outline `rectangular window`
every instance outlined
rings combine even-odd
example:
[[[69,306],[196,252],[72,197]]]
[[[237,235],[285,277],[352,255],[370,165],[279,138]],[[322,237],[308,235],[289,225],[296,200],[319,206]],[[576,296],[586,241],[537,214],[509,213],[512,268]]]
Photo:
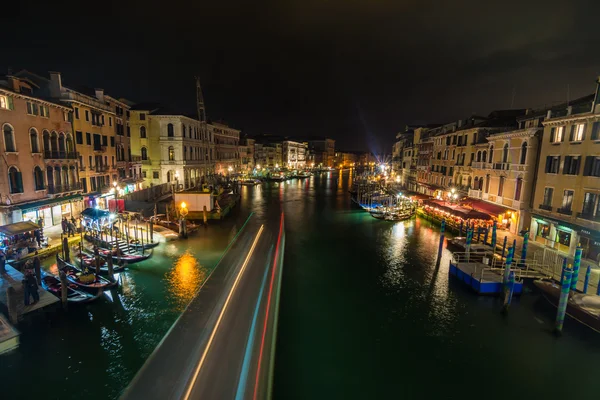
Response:
[[[565,156],[565,160],[563,168],[563,174],[568,175],[578,175],[580,167],[580,157],[578,156]]]
[[[76,131],[76,144],[78,144],[82,145],[83,143],[83,135],[81,131]]]
[[[560,162],[560,156],[547,156],[545,172],[547,173],[551,173],[556,174],[559,172]]]
[[[140,113],[140,120],[145,120],[146,118],[146,117],[145,113]]]
[[[585,162],[584,170],[583,175],[585,176],[589,176],[600,177],[600,156],[587,156]]]
[[[26,103],[27,109],[27,114],[32,115],[33,115],[33,112],[32,103],[28,102]]]
[[[563,126],[559,126],[561,127],[552,128],[551,131],[551,142],[554,143],[558,143],[563,141],[564,139],[564,133],[565,127]]]
[[[105,117],[102,113],[101,118],[101,124],[104,125],[105,125]]]
[[[159,172],[157,171],[153,171],[153,179],[159,179]]]
[[[546,238],[549,236],[550,232],[550,226],[547,224],[539,223],[538,226],[537,236],[540,236]]]
[[[583,205],[582,210],[582,214],[586,216],[591,216],[594,214],[596,202],[599,196],[597,194],[587,192],[589,193],[585,193]]]
[[[0,96],[0,108],[5,109],[9,109],[8,98],[7,96],[1,95]]]
[[[104,146],[108,146],[108,137],[105,135],[103,135],[102,138],[102,145]]]
[[[110,137],[110,143],[111,147],[115,147],[115,139],[114,137]]]
[[[75,118],[78,119],[79,119],[79,108],[74,108]]]
[[[594,140],[599,140],[600,138],[600,122],[594,122],[593,125],[591,135],[591,139]]]
[[[146,178],[147,177],[147,173],[148,172],[144,171],[142,173],[143,178]]]
[[[566,211],[571,211],[574,193],[574,191],[570,190],[564,190],[563,194],[563,198],[561,206],[561,210]]]
[[[498,196],[502,197],[503,193],[504,181],[505,178],[504,177],[500,177],[499,179]]]
[[[87,110],[85,110],[85,117],[86,121],[90,122],[88,121],[90,121],[89,116],[89,111]]]
[[[33,108],[32,113],[34,115],[39,115],[39,108],[37,104],[36,103],[32,103],[32,110]]]
[[[581,141],[584,139],[585,125],[586,124],[575,124],[571,126],[571,127],[569,139],[571,141]]]
[[[130,127],[131,126],[127,125],[127,137],[130,137],[131,136],[131,132]]]
[[[92,159],[93,160],[92,156],[89,156],[89,164],[88,164],[90,168],[93,168],[93,163]]]
[[[112,126],[112,117],[109,117],[109,126],[113,127]]]
[[[554,189],[550,187],[546,187],[544,191],[543,205],[547,206],[551,206],[552,205],[552,201],[553,193]]]
[[[91,145],[92,143],[91,138],[91,134],[88,132],[86,132],[86,145]]]

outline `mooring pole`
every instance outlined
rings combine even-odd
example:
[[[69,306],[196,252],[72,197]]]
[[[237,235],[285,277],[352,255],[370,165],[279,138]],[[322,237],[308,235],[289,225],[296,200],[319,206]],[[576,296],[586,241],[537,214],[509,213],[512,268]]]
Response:
[[[505,286],[504,292],[504,296],[503,313],[507,313],[510,305],[512,301],[512,298],[514,293],[515,279],[515,275],[514,271],[510,271],[510,272],[507,284]]]
[[[563,274],[563,278],[561,284],[561,289],[559,301],[555,326],[555,332],[560,335],[562,332],[564,321],[565,316],[568,303],[568,299],[571,283],[572,274],[572,270],[566,268]]]

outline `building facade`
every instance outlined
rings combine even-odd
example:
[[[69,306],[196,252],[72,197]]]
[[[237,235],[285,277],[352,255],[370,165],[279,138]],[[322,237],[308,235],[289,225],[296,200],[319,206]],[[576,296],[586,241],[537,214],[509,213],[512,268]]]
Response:
[[[241,160],[239,148],[240,142],[240,131],[232,128],[223,123],[213,122],[208,124],[207,125],[207,129],[211,137],[214,138],[215,156],[215,173],[225,175],[239,171],[241,166]]]
[[[2,131],[2,155],[4,162],[0,164],[0,221],[1,225],[27,220],[37,222],[41,219],[45,227],[60,224],[62,218],[77,215],[81,211],[82,201],[77,162],[77,151],[73,137],[72,116],[72,109],[58,102],[48,100],[43,89],[33,81],[25,77],[7,76],[0,80],[0,127]]]
[[[578,244],[583,247],[583,257],[596,262],[600,262],[600,109],[598,100],[599,90],[595,95],[582,98],[561,110],[550,110],[543,124],[544,128],[540,143],[541,148],[538,165],[534,199],[532,207],[531,236],[537,243],[567,255],[573,255]]]
[[[306,158],[307,144],[300,142],[293,141],[289,140],[285,140],[282,144],[282,165],[287,168],[292,169],[302,169],[306,167]]]

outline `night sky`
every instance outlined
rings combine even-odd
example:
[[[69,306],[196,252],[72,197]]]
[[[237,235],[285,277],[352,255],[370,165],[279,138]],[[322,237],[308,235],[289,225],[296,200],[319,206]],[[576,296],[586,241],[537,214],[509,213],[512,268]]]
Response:
[[[408,123],[445,122],[502,108],[514,108],[538,107],[591,93],[600,70],[600,1],[422,1],[281,0],[269,2],[204,1],[80,2],[69,5],[58,2],[13,2],[14,11],[3,5],[0,71],[25,69],[44,74],[49,70],[62,71],[64,84],[102,87],[110,96],[162,103],[191,114],[195,109],[195,74],[201,77],[209,119],[225,121],[249,134],[308,135],[328,136],[337,140],[336,148],[390,153],[395,134]]]

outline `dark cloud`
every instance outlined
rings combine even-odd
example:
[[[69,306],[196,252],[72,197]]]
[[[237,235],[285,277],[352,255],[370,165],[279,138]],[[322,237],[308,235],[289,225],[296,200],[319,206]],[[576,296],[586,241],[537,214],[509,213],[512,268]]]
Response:
[[[223,119],[250,133],[273,133],[287,135],[316,134],[337,138],[339,148],[389,150],[395,134],[404,124],[416,121],[442,122],[475,113],[484,114],[495,108],[539,106],[592,92],[600,61],[597,17],[600,5],[590,1],[416,1],[293,0],[265,2],[146,2],[94,3],[89,11],[81,3],[67,4],[19,2],[2,24],[11,39],[0,42],[0,67],[28,68],[42,72],[54,69],[62,71],[66,83],[102,86],[111,93],[142,101],[160,101],[189,112],[194,110],[194,75],[202,77],[209,115],[215,119]]]

